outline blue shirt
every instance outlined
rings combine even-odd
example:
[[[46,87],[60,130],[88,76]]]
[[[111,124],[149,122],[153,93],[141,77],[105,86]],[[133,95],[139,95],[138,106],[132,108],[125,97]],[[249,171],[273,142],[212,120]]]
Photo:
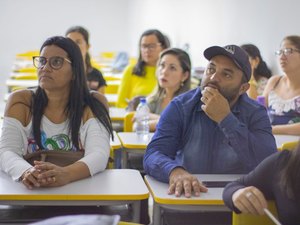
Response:
[[[241,95],[236,103],[231,109],[231,113],[222,120],[219,124],[209,118],[201,108],[202,103],[200,99],[202,95],[199,87],[175,98],[166,108],[162,114],[153,137],[147,148],[144,158],[144,168],[146,173],[163,182],[168,182],[170,172],[177,167],[182,167],[192,174],[227,173],[248,173],[258,165],[262,160],[276,151],[276,145],[267,113],[266,109],[251,99],[245,94]]]

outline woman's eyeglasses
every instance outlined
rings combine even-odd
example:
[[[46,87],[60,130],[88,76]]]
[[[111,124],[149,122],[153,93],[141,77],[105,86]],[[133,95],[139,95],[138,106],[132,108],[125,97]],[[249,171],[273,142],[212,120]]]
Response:
[[[288,56],[292,54],[294,53],[292,52],[300,52],[299,50],[291,48],[284,48],[286,49],[282,49],[275,51],[275,55],[279,56],[283,54],[286,56]]]
[[[161,45],[161,43],[154,43],[150,44],[142,44],[141,46],[141,50],[146,51],[144,50],[149,49],[151,51],[155,50],[157,47]]]
[[[50,67],[55,70],[60,70],[58,69],[62,68],[64,61],[66,61],[71,64],[71,61],[69,59],[58,56],[55,56],[48,58],[41,56],[33,56],[33,64],[36,68],[41,69],[43,67],[49,62]]]

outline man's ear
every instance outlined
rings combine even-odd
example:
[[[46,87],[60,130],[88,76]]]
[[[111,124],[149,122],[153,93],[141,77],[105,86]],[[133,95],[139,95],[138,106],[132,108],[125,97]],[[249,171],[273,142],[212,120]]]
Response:
[[[243,83],[240,88],[239,94],[241,95],[245,93],[246,91],[247,93],[248,88],[249,90],[250,84],[248,82],[247,83]]]

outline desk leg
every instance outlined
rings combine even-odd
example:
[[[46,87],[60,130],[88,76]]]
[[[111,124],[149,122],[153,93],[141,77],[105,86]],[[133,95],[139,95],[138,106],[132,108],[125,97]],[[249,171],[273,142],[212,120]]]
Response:
[[[126,168],[124,169],[128,168],[128,153],[126,149],[124,147],[122,150],[122,168]]]
[[[153,224],[156,225],[160,225],[161,223],[161,210],[159,204],[155,203],[155,200],[153,203]]]
[[[138,223],[140,223],[140,213],[141,201],[135,201],[132,203],[133,211],[133,222]]]

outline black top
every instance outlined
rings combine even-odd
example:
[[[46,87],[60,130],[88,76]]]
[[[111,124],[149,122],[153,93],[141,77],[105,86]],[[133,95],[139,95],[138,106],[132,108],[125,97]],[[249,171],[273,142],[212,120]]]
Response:
[[[240,214],[240,211],[233,205],[232,198],[233,193],[239,189],[249,186],[254,186],[259,189],[263,193],[267,200],[274,200],[277,208],[279,219],[284,225],[291,225],[300,224],[300,202],[296,202],[295,200],[289,199],[285,191],[279,185],[279,174],[283,167],[289,159],[290,153],[288,150],[276,153],[270,156],[260,163],[252,172],[236,181],[229,184],[225,187],[223,194],[223,198],[226,205],[231,209]]]
[[[95,68],[93,68],[91,72],[87,74],[87,80],[91,82],[92,81],[93,81],[98,83],[91,85],[90,83],[89,87],[91,90],[95,90],[97,91],[100,87],[105,86],[106,86],[106,82],[101,72]]]

